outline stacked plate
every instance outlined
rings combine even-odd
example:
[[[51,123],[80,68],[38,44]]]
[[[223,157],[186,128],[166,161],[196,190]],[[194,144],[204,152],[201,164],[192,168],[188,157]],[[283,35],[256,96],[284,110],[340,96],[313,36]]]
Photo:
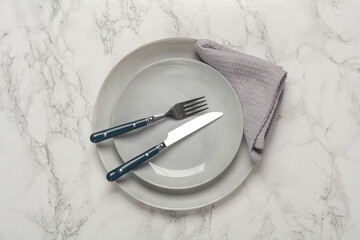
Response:
[[[158,208],[176,210],[184,210],[198,208],[212,203],[228,195],[247,177],[253,166],[247,151],[245,141],[242,140],[243,132],[243,117],[240,103],[233,89],[222,75],[212,68],[200,61],[194,49],[195,39],[176,38],[162,40],[150,43],[139,48],[129,54],[117,64],[107,77],[98,95],[94,113],[94,132],[127,122],[165,112],[175,103],[205,95],[210,111],[224,112],[223,117],[159,154],[153,159],[127,174],[112,184],[117,184],[127,193],[139,201]],[[193,116],[180,121],[172,120],[163,120],[154,124],[97,144],[97,150],[104,167],[108,172],[152,146],[164,140],[168,132],[197,116]]]

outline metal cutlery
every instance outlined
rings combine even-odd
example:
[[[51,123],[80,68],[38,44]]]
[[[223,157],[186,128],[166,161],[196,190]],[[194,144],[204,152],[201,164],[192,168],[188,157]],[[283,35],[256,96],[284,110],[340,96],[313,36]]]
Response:
[[[167,147],[182,139],[203,127],[214,121],[222,116],[224,114],[221,112],[211,112],[202,115],[181,125],[168,133],[166,140],[158,144],[137,156],[125,163],[109,172],[107,175],[107,181],[113,181],[117,179],[131,170],[135,168],[154,156]]]
[[[161,119],[168,118],[172,118],[176,120],[181,120],[186,118],[190,116],[208,109],[206,101],[204,96],[178,103],[172,107],[165,113],[160,114],[145,118],[140,119],[120,125],[107,129],[94,133],[90,136],[90,140],[94,143],[100,142],[109,138],[111,138],[124,133],[128,132],[155,122]]]

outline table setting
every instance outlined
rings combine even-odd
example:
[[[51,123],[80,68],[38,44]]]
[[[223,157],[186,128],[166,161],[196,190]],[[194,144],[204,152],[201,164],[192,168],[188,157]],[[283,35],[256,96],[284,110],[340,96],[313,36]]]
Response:
[[[208,205],[226,196],[239,185],[251,171],[253,164],[261,161],[261,155],[265,145],[265,138],[276,120],[276,110],[281,100],[286,74],[281,68],[257,58],[233,51],[209,40],[202,40],[174,38],[161,40],[143,46],[128,55],[110,72],[99,93],[94,116],[94,132],[90,137],[91,141],[97,144],[98,153],[108,173],[107,180],[114,181],[133,169],[132,175],[125,179],[121,178],[117,183],[121,188],[136,199],[151,206],[169,210],[185,210],[194,209]],[[221,110],[221,120],[205,134],[181,141],[174,149],[168,150],[165,156],[149,160],[165,147],[167,142],[174,142],[181,139],[162,141],[166,132],[178,125],[176,121],[171,121],[154,124],[153,128],[137,129],[148,124],[159,115],[132,121],[142,116],[161,111],[168,102],[176,103],[180,99],[189,99],[188,95],[195,96],[206,95],[175,104],[169,111],[180,112],[175,107],[180,104],[183,109],[187,105],[192,116],[209,109]],[[161,143],[131,160],[135,152],[139,153],[155,142]],[[125,74],[124,67],[131,77],[120,80]],[[188,131],[184,128],[179,127],[178,135]],[[109,118],[106,114],[105,106],[109,106]],[[251,146],[248,151],[243,148],[246,144]],[[132,66],[127,65],[128,61],[136,63]],[[103,100],[104,91],[108,100]],[[243,132],[246,140],[242,144]],[[184,115],[180,120],[190,117]],[[222,74],[214,69],[221,69]],[[135,58],[141,55],[141,60]],[[171,138],[170,131],[167,138]],[[198,58],[189,58],[194,55]],[[110,157],[110,152],[115,153]],[[227,181],[234,182],[230,185]],[[210,64],[206,65],[202,60]],[[105,141],[114,137],[111,141]]]
[[[0,6],[0,48],[1,130],[5,137],[0,143],[2,153],[0,190],[1,196],[0,239],[112,239],[116,236],[126,239],[356,239],[360,236],[358,200],[360,200],[359,161],[360,126],[359,121],[359,76],[358,37],[360,33],[355,26],[359,5],[354,2],[253,2],[228,0],[221,3],[204,1],[184,2],[98,1],[21,2],[1,1]]]

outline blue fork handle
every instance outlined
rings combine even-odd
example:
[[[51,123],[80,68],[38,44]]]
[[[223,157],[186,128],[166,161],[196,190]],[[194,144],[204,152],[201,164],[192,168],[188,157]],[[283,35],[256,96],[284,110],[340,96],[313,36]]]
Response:
[[[154,156],[160,151],[158,146],[155,146],[139,155],[127,162],[107,173],[107,180],[109,181],[113,181],[117,179],[131,170],[135,168]]]
[[[148,123],[146,118],[145,118],[130,122],[120,125],[104,130],[94,133],[90,136],[90,138],[91,142],[96,143],[100,142],[107,139],[133,130],[147,125],[147,123]]]

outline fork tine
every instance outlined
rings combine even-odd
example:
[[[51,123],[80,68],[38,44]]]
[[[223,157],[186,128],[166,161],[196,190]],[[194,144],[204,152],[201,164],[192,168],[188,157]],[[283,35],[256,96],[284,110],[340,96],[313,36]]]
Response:
[[[201,96],[203,97],[200,97],[189,100],[179,103],[184,105],[187,104],[188,104],[194,101],[196,101],[200,99],[205,98],[205,96]]]
[[[195,115],[193,114],[195,114],[206,110],[210,108],[207,107],[206,108],[200,109],[200,110],[187,113],[186,112],[187,116]]]
[[[206,100],[201,100],[203,101],[196,102],[192,104],[187,104],[185,107],[184,105],[185,110],[188,109],[193,106],[196,105],[206,102]]]
[[[192,111],[200,108],[207,105],[206,103],[198,106],[195,106],[191,108],[185,109],[185,112],[191,112]]]

